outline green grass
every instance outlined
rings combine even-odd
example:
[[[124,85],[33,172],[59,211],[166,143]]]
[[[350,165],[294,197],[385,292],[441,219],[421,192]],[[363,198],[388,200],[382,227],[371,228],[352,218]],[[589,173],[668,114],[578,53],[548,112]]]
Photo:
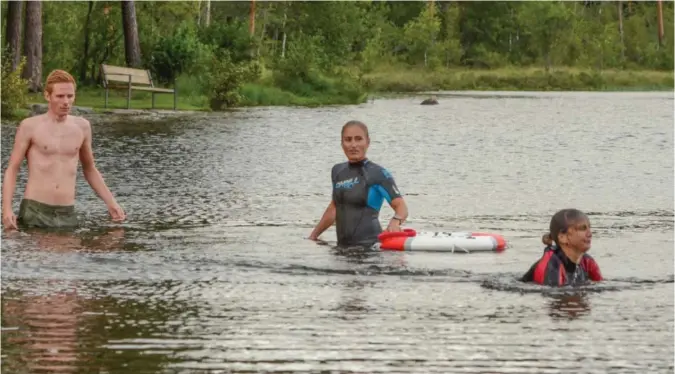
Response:
[[[239,92],[243,98],[241,106],[273,106],[277,105],[286,106],[297,106],[314,107],[332,105],[348,105],[361,103],[365,101],[367,94],[355,95],[350,95],[338,93],[307,93],[304,95],[297,95],[291,92],[280,89],[280,88],[258,83],[249,83],[243,85]]]
[[[616,91],[636,90],[641,91],[652,90],[672,90],[674,86],[673,71],[627,70],[611,70],[595,71],[590,69],[560,68],[552,68],[548,73],[544,68],[516,67],[486,70],[441,68],[435,70],[389,66],[382,66],[375,71],[364,75],[364,82],[371,92],[414,92],[440,90],[495,90],[518,91]]]

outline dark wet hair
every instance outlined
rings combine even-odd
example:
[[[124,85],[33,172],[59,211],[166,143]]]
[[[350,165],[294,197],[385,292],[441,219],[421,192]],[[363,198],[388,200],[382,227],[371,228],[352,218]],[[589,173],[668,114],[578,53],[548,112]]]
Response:
[[[551,219],[550,224],[549,233],[542,236],[542,243],[549,246],[555,242],[559,247],[558,238],[559,233],[565,233],[571,225],[581,220],[588,220],[587,215],[581,211],[576,209],[562,209],[554,214]]]
[[[363,130],[365,134],[367,139],[369,139],[369,133],[368,128],[363,122],[356,120],[351,120],[349,121],[343,125],[341,132],[341,139],[344,135],[344,133],[347,128],[354,126],[356,126]]]

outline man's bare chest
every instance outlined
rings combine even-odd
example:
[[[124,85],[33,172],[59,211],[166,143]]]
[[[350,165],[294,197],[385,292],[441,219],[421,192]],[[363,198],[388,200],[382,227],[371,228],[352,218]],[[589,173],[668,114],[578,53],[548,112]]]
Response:
[[[42,131],[32,137],[32,146],[33,150],[45,155],[74,156],[78,154],[84,138],[82,131],[78,128],[70,128],[66,129],[62,129]]]

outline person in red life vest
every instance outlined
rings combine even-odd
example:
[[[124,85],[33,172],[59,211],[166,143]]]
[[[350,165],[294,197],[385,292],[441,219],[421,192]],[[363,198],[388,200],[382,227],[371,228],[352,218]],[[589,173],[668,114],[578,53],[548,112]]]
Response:
[[[587,252],[590,248],[592,235],[590,222],[586,214],[576,209],[563,209],[554,214],[550,223],[550,232],[542,237],[542,242],[547,246],[541,258],[535,263],[531,267],[521,280],[525,282],[532,282],[543,285],[553,286],[580,285],[603,280],[598,264]]]

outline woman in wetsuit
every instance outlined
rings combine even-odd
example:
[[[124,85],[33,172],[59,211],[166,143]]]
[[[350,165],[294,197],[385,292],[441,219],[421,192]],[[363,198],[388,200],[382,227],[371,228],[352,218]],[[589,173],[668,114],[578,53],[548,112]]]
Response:
[[[382,231],[379,219],[379,211],[385,199],[396,213],[390,220],[386,231],[394,232],[402,230],[400,226],[408,216],[407,206],[397,187],[392,174],[381,166],[367,159],[366,154],[370,141],[367,125],[359,121],[349,121],[343,126],[341,134],[341,144],[348,161],[334,165],[332,169],[332,198],[322,217],[308,238],[316,241],[320,235],[334,223],[336,224],[337,241],[339,247],[357,246],[370,247],[378,241],[377,237]]]
[[[590,248],[592,235],[590,221],[584,213],[576,209],[563,209],[554,214],[550,223],[550,232],[544,235],[542,240],[546,247],[542,256],[521,279],[525,282],[532,282],[543,285],[552,286],[579,285],[592,281],[599,281],[603,280],[598,264],[587,252]]]

